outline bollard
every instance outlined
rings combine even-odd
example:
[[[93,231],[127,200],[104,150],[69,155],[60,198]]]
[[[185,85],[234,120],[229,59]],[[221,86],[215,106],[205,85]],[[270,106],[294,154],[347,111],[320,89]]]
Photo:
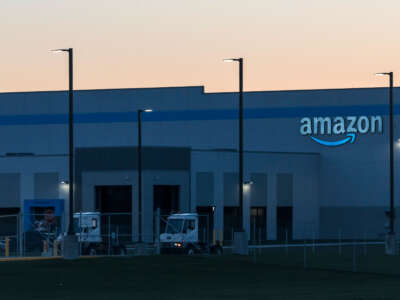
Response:
[[[339,230],[339,254],[341,257],[342,253],[342,237],[341,230]]]
[[[5,237],[5,256],[8,257],[9,257],[9,238],[7,237]]]
[[[46,240],[44,240],[43,243],[43,253],[46,253],[47,255],[48,249],[48,245]]]
[[[253,223],[253,227],[254,241],[258,240],[257,239],[256,230],[256,224],[255,219]]]
[[[315,255],[315,242],[316,236],[315,238],[315,233],[313,230],[313,245],[312,249],[313,251],[313,255]]]
[[[366,234],[364,231],[364,256],[367,256],[367,241]]]
[[[160,208],[157,208],[156,217],[156,238],[155,236],[156,244],[156,254],[159,255],[160,253]]]
[[[307,260],[306,253],[306,241],[304,238],[304,251],[303,255],[304,269],[308,268],[307,267],[307,265],[306,258]]]
[[[108,216],[108,249],[107,254],[110,255],[111,255],[111,222],[110,217],[112,216]],[[139,237],[142,238],[142,237],[143,236]],[[140,232],[139,234],[141,234]]]
[[[222,248],[223,244],[223,234],[221,228],[219,231],[219,244]]]
[[[56,240],[54,240],[53,245],[53,256],[56,256],[54,257],[58,256],[58,241]]]
[[[356,243],[353,239],[353,261],[352,272],[356,272],[357,271],[356,266]]]
[[[288,255],[288,231],[286,228],[285,235],[285,245],[286,255]]]
[[[213,245],[212,243],[213,246],[216,245],[216,231],[217,230],[213,229]]]
[[[256,264],[257,262],[257,257],[256,259],[257,253],[257,249],[256,246],[253,250],[253,263]],[[254,245],[258,244],[257,243],[256,233],[255,230],[255,226],[254,227],[254,232],[253,230],[254,236]],[[255,222],[253,223],[255,224]]]
[[[356,254],[356,243],[354,239],[353,241],[353,270],[351,271],[356,272],[357,272]]]

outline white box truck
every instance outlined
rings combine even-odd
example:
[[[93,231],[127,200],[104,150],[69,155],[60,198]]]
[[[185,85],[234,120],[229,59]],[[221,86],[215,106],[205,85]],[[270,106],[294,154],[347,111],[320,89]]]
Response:
[[[101,216],[99,212],[82,212],[80,213],[74,213],[73,217],[74,221],[74,230],[81,248],[81,255],[97,255],[102,254],[125,255],[127,252],[125,245],[119,240],[117,233],[113,232],[105,234],[101,232]],[[65,233],[57,239],[61,248],[62,248],[62,238],[68,233]]]
[[[221,255],[223,253],[223,249],[220,243],[215,242],[215,233],[211,232],[206,218],[202,218],[197,213],[181,213],[177,214],[173,214],[168,217],[165,232],[160,235],[160,250],[161,254],[172,253],[177,253],[191,255],[198,253],[205,253]],[[214,234],[214,238],[210,238],[213,236]]]

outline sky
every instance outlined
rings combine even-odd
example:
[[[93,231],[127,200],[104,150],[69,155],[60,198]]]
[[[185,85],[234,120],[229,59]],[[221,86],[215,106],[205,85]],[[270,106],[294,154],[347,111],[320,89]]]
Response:
[[[69,47],[74,48],[75,89],[131,88],[204,85],[206,92],[236,91],[238,87],[238,64],[223,62],[223,58],[244,57],[244,89],[248,91],[370,87],[388,85],[386,78],[373,76],[377,72],[395,71],[395,86],[400,82],[400,1],[392,0],[212,0],[0,0],[0,7],[0,92],[22,91],[67,90],[67,55],[51,53],[49,49]]]

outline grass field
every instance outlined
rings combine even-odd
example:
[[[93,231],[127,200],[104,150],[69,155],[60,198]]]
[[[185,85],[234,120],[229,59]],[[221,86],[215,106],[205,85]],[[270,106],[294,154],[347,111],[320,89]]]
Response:
[[[220,257],[155,256],[82,259],[75,261],[52,260],[54,261],[0,262],[0,299],[171,299],[359,299],[400,299],[400,276],[368,273],[354,273],[346,271],[340,271],[309,269],[305,270],[300,267],[282,266],[265,264],[260,256],[256,262],[250,257],[242,257],[228,255]]]
[[[303,247],[283,248],[251,249],[250,255],[256,254],[255,259],[257,263],[262,263],[270,265],[277,265],[290,267],[319,269],[343,271],[352,271],[364,273],[372,273],[390,275],[396,275],[400,276],[400,255],[390,256],[384,254],[384,245],[356,245],[355,247],[351,245],[343,246],[339,250],[337,246],[308,247],[304,249]]]

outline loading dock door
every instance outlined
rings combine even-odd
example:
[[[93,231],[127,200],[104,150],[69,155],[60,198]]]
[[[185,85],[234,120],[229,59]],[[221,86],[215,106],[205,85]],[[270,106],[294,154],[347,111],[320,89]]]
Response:
[[[240,211],[239,207],[231,207],[225,206],[224,209],[224,240],[229,241],[233,241],[233,238],[234,232],[240,230],[239,226],[240,222]]]
[[[156,211],[159,207],[160,211],[161,219],[163,220],[160,224],[160,231],[161,233],[165,231],[166,221],[167,217],[171,214],[179,212],[179,185],[153,185],[153,210]]]
[[[266,240],[266,207],[251,207],[250,226],[250,240],[253,241],[261,241]]]
[[[122,237],[121,235],[131,235],[132,213],[132,186],[127,185],[125,186],[95,186],[96,210],[101,212],[102,215],[101,220],[102,233],[113,232],[118,233]]]
[[[277,207],[277,236],[278,240],[282,241],[286,240],[286,234],[288,239],[288,240],[292,240],[292,219],[293,221],[292,212],[293,210],[291,206],[289,207]]]
[[[154,201],[153,205],[154,211],[160,208],[161,215],[169,215],[173,213],[177,213],[179,210],[179,185],[154,185],[153,189],[154,193]]]
[[[214,211],[212,206],[197,206],[197,207],[196,211],[199,216],[199,222],[204,224],[199,225],[199,228],[203,228],[203,232],[199,232],[200,240],[207,243],[212,236],[208,236],[213,234],[214,226]],[[219,239],[219,236],[217,232],[216,238]],[[208,231],[204,230],[208,227]]]

